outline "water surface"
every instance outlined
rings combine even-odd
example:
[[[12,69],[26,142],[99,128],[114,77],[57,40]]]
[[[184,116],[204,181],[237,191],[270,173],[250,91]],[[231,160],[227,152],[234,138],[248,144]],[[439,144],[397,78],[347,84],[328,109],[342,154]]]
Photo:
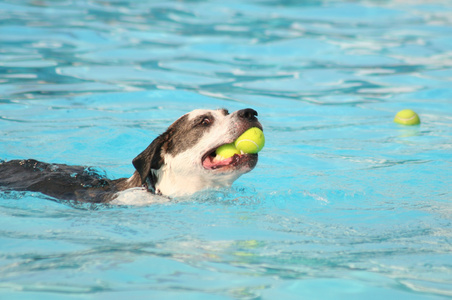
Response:
[[[0,299],[119,299],[128,298],[239,299],[452,299],[452,173],[452,4],[448,1],[136,1],[43,1],[7,0],[0,3],[0,160],[32,158],[48,162],[93,166],[111,178],[128,177],[134,172],[131,160],[180,115],[197,108],[257,109],[267,140],[256,170],[240,178],[231,189],[204,192],[168,203],[140,206],[106,206],[60,203],[38,193],[0,192]],[[419,113],[423,124],[408,128],[391,122],[396,112],[409,107]]]

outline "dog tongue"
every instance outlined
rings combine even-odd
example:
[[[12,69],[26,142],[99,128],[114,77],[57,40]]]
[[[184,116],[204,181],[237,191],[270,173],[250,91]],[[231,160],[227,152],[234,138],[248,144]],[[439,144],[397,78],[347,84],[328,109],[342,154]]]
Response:
[[[203,162],[203,166],[206,168],[210,169],[214,169],[231,164],[234,160],[236,156],[238,157],[238,155],[234,155],[234,156],[224,159],[220,156],[218,155],[214,157],[208,156]]]

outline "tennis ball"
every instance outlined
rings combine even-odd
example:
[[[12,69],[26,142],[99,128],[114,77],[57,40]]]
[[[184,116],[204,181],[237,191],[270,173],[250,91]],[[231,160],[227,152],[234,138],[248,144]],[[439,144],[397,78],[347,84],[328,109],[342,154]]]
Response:
[[[394,123],[395,122],[402,125],[416,125],[420,124],[420,119],[417,113],[410,109],[404,109],[406,110],[402,110],[397,113],[394,119]]]
[[[216,154],[222,157],[223,158],[227,158],[231,157],[235,154],[240,154],[239,150],[235,147],[234,143],[229,143],[231,144],[227,144],[223,145],[216,149]]]
[[[263,133],[260,129],[256,127],[252,127],[246,131],[234,142],[235,146],[239,151],[243,151],[245,153],[249,153],[254,154],[259,152],[264,147],[265,143],[265,138]]]

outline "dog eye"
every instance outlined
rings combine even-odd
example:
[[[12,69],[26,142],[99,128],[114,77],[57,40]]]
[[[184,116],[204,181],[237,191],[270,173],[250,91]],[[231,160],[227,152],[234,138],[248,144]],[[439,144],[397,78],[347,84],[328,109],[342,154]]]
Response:
[[[212,122],[210,118],[206,117],[204,117],[201,122],[200,124],[204,126],[209,126]]]

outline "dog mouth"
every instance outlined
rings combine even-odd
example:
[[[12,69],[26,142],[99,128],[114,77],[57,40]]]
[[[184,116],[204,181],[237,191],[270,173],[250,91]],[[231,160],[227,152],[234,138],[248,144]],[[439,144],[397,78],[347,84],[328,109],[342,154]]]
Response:
[[[202,157],[202,165],[205,169],[210,170],[218,170],[221,172],[225,172],[233,170],[241,169],[245,169],[245,172],[252,170],[256,166],[258,159],[258,154],[245,153],[241,150],[239,154],[234,154],[233,156],[226,158],[221,156],[216,153],[217,149],[222,146],[233,142],[247,130],[252,127],[256,127],[263,131],[262,125],[256,121],[251,124],[244,126],[234,139],[228,141],[224,141],[220,144],[206,152]]]
[[[257,164],[258,154],[245,154],[247,153],[235,154],[228,158],[224,158],[216,154],[216,149],[217,149],[222,145],[216,147],[205,154],[202,159],[202,164],[205,169],[210,170],[224,170],[224,171],[238,168],[243,167],[249,167],[251,170]]]

